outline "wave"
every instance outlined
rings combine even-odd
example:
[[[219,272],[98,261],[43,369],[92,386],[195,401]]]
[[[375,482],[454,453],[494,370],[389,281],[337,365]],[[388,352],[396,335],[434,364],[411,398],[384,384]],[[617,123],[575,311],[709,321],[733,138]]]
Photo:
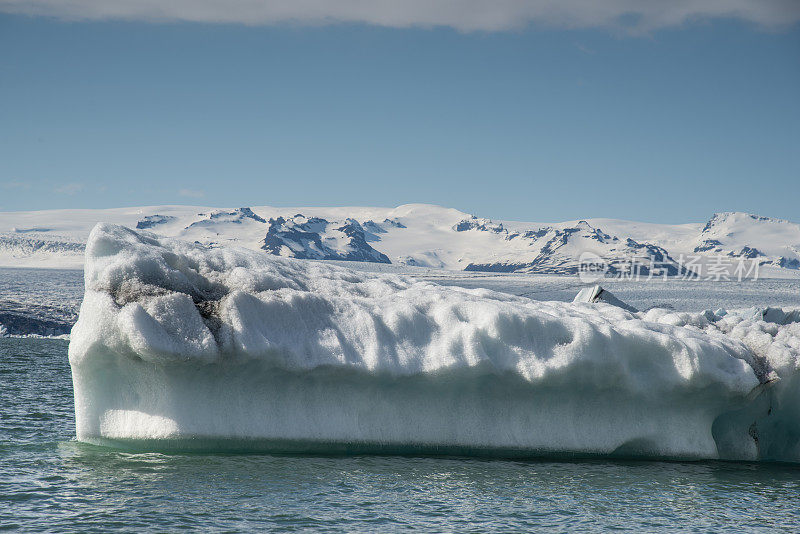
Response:
[[[0,313],[0,337],[32,337],[63,338],[68,335],[73,325],[73,323],[27,317],[11,316],[7,314]]]

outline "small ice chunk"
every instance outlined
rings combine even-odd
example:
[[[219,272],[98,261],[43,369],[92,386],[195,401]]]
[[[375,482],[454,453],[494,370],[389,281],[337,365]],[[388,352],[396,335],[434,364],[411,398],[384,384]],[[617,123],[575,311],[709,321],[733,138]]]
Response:
[[[633,313],[638,313],[637,309],[627,304],[616,297],[611,293],[598,285],[582,288],[573,300],[573,303],[596,303],[601,302],[622,308]]]

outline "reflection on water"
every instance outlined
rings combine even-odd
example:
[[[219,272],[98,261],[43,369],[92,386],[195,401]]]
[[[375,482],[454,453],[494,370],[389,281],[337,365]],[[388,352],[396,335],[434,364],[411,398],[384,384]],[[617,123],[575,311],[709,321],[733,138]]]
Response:
[[[453,458],[360,456],[356,457],[132,453],[73,442],[71,385],[64,341],[3,339],[0,344],[0,526],[40,530],[174,530],[194,527],[209,531],[249,530],[257,527],[283,530],[364,531],[421,528],[436,530],[504,531],[525,529],[592,530],[708,531],[725,528],[741,530],[775,529],[790,532],[800,531],[800,465],[710,462],[694,463],[590,460],[565,462],[545,461],[512,461]]]

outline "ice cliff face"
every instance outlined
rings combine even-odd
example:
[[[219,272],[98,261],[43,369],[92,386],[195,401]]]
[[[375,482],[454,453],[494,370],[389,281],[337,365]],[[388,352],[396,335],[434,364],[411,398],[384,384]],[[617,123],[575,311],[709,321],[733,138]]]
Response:
[[[277,257],[239,248],[215,247],[143,235],[119,226],[99,225],[91,232],[86,251],[86,293],[68,350],[74,380],[78,439],[89,441],[183,447],[261,448],[270,450],[339,451],[408,451],[522,455],[557,453],[662,457],[800,460],[798,360],[800,331],[789,312],[747,318],[719,312],[687,315],[655,310],[639,315],[611,305],[539,302],[490,291],[445,287],[392,275],[371,275],[320,263]]]
[[[84,254],[85,243],[73,236],[56,233],[46,228],[39,228],[23,229],[13,228],[11,233],[0,233],[0,258],[5,258],[7,263],[14,266],[50,266],[55,261],[67,266],[81,262]]]

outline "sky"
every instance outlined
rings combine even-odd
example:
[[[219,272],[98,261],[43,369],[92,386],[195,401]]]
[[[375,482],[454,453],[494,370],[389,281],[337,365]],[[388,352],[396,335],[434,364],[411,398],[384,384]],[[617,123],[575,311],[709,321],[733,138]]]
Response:
[[[417,202],[437,204],[496,219],[546,222],[601,217],[669,223],[700,222],[720,211],[743,211],[800,221],[800,1],[697,0],[693,2],[546,0],[313,1],[177,0],[166,4],[149,0],[0,1],[0,211],[176,204],[211,206],[393,206]]]

